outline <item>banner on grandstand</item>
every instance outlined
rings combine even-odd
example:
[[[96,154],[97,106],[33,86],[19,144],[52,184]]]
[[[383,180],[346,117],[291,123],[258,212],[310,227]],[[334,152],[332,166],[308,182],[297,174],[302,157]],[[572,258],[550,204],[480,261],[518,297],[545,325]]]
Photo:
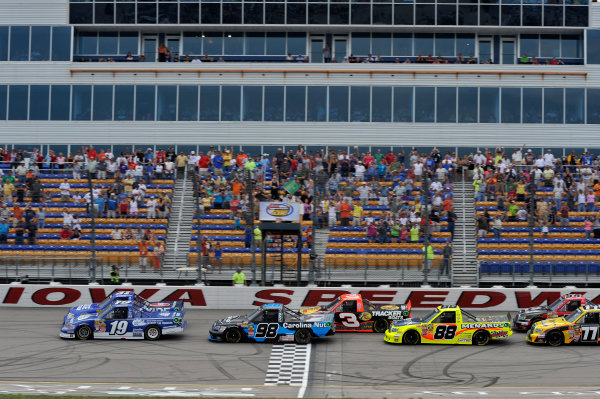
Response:
[[[290,221],[299,222],[301,209],[302,204],[298,203],[270,202],[260,202],[260,221]]]
[[[274,287],[248,287],[144,286],[107,286],[93,285],[87,286],[0,285],[0,305],[15,307],[55,307],[72,306],[101,301],[108,295],[114,291],[132,290],[141,296],[151,301],[168,301],[183,300],[188,308],[221,309],[249,309],[271,303],[281,303],[293,308],[324,305],[329,303],[340,295],[347,293],[360,293],[365,298],[375,303],[384,304],[406,303],[410,300],[413,308],[425,310],[442,305],[458,304],[462,308],[481,311],[515,311],[522,308],[550,304],[563,294],[570,293],[578,293],[586,295],[589,300],[600,304],[600,289],[537,289],[533,290],[521,289],[488,289],[484,288],[464,289],[451,289],[369,288],[364,287],[342,288]]]

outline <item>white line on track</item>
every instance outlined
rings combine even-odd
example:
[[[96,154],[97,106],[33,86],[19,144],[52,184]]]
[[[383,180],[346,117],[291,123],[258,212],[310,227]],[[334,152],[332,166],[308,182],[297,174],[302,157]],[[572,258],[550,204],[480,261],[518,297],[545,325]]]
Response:
[[[306,358],[302,380],[302,383],[300,388],[298,392],[297,398],[303,398],[308,385],[308,381],[310,365],[311,355],[311,350],[312,346],[310,343],[308,346],[307,344]]]

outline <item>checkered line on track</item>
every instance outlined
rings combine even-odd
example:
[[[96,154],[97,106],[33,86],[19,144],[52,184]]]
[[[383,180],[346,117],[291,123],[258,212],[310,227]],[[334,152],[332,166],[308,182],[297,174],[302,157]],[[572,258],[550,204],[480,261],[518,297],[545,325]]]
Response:
[[[273,345],[265,380],[264,385],[283,385],[298,386],[302,385],[307,362],[309,362],[309,345],[285,344],[277,344]]]

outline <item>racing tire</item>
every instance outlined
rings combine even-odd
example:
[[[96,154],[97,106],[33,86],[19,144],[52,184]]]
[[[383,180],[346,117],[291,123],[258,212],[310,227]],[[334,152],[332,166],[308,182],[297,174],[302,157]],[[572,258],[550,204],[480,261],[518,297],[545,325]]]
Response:
[[[536,323],[542,321],[543,321],[543,319],[539,317],[536,317],[532,319],[530,324],[530,328]]]
[[[421,342],[421,338],[419,334],[416,330],[410,330],[406,332],[405,332],[402,338],[402,341],[404,344],[413,345],[419,344]]]
[[[224,338],[225,342],[230,343],[238,343],[242,340],[242,335],[239,329],[237,328],[230,328],[226,330],[224,334]]]
[[[388,329],[389,325],[388,321],[385,319],[376,319],[373,324],[373,332],[378,333],[383,333]]]
[[[552,331],[547,334],[546,339],[546,343],[550,346],[556,347],[562,345],[564,342],[564,336],[562,332],[558,331]]]
[[[484,330],[477,330],[473,335],[472,340],[472,344],[478,346],[482,346],[487,345],[490,341],[491,338],[490,333]]]
[[[305,329],[298,329],[294,335],[294,340],[296,344],[305,345],[309,344],[311,341],[311,335],[309,331]]]
[[[79,327],[78,327],[75,333],[76,338],[80,339],[81,340],[85,340],[92,339],[93,337],[93,333],[91,328],[87,325],[83,325]]]
[[[160,327],[159,327],[155,325],[150,325],[145,329],[144,333],[144,337],[146,340],[155,341],[160,339],[162,334]]]

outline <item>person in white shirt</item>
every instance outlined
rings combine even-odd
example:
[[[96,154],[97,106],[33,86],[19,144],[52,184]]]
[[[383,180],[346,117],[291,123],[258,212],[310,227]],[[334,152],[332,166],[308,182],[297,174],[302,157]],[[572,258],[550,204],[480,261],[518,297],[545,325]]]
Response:
[[[163,172],[164,168],[163,164],[158,163],[158,164],[155,165],[154,170],[154,174],[157,179],[161,179],[162,177]]]
[[[536,167],[540,169],[543,169],[545,165],[544,158],[543,160],[542,155],[538,155],[540,156],[534,162]]]
[[[544,161],[544,165],[547,166],[553,166],[555,161],[555,158],[550,149],[548,149],[546,155],[545,153],[543,157]]]
[[[365,206],[368,205],[369,196],[371,189],[367,186],[365,182],[363,182],[363,184],[356,190],[359,192],[359,196],[361,204],[361,206]]]
[[[193,58],[191,62],[194,63],[202,63],[202,62],[197,56]]]
[[[421,161],[422,160],[419,160],[413,165],[415,176],[419,182],[423,173],[423,169],[424,165]]]
[[[134,173],[134,177],[136,181],[141,181],[143,177],[143,172],[144,168],[142,164],[137,164],[135,167]]]
[[[70,194],[71,187],[67,179],[63,179],[65,180],[60,184],[59,188],[61,196],[61,201],[64,202],[70,202],[71,199]]]
[[[440,181],[433,181],[430,185],[429,189],[433,192],[441,191],[443,188],[443,187]]]
[[[164,167],[165,173],[169,179],[173,177],[174,169],[174,163],[171,161],[167,161],[164,163]]]
[[[523,154],[522,152],[525,146],[524,144],[520,149],[515,148],[514,151],[514,152],[511,157],[512,158],[512,162],[516,167],[520,167],[522,165],[523,159]]]
[[[147,213],[147,218],[150,219],[155,219],[157,215],[156,214],[156,208],[158,203],[154,197],[153,197],[146,201]]]
[[[122,240],[122,235],[120,231],[116,227],[115,229],[111,231],[110,235],[112,240]]]
[[[111,158],[108,162],[107,167],[107,173],[109,178],[113,178],[115,173],[117,170],[117,163],[112,159]]]
[[[69,212],[67,208],[65,208],[63,214],[62,212],[63,218],[63,226],[71,228],[73,224],[73,215]]]
[[[360,161],[355,167],[355,175],[357,180],[361,181],[364,179],[365,167]]]
[[[477,151],[477,153],[473,158],[475,162],[476,165],[484,165],[486,161],[486,157],[480,152],[482,151]]]
[[[76,229],[81,230],[82,227],[81,226],[82,221],[79,215],[75,215],[72,220],[72,229],[74,230]]]

